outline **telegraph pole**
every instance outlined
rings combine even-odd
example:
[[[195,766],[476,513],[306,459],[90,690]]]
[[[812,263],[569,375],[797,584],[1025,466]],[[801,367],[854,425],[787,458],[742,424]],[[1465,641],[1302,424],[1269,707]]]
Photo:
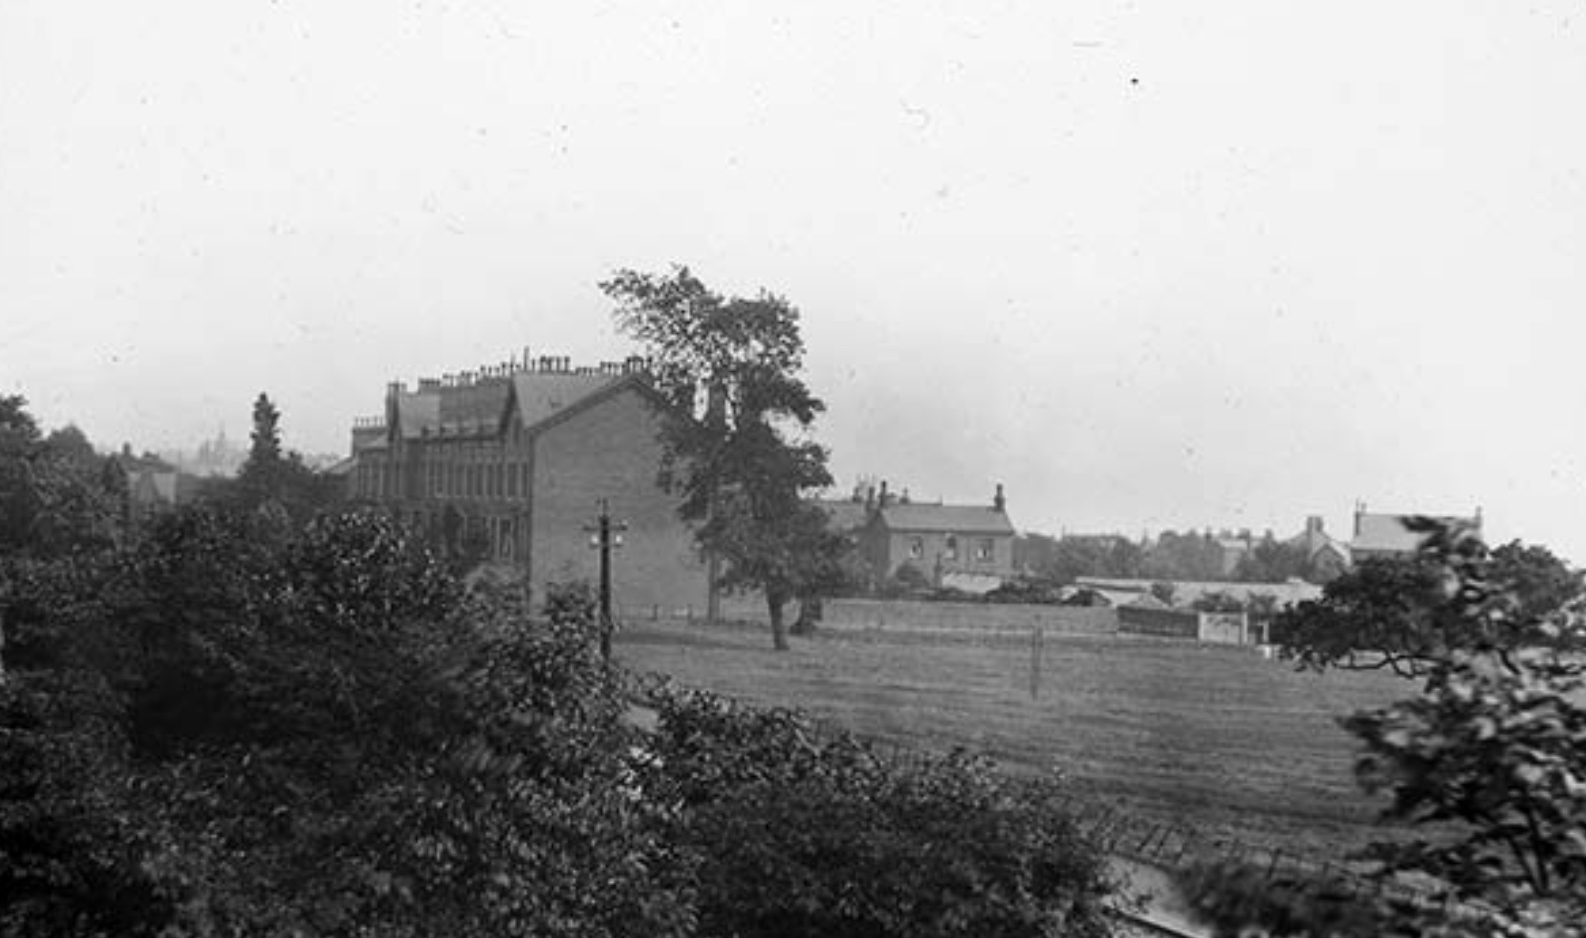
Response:
[[[622,543],[621,532],[627,529],[626,523],[614,520],[610,517],[608,500],[600,499],[600,514],[593,525],[586,525],[585,530],[592,532],[591,547],[599,549],[599,606],[600,650],[603,663],[609,665],[611,656],[611,644],[614,627],[611,592],[611,555],[613,547],[620,547]]]

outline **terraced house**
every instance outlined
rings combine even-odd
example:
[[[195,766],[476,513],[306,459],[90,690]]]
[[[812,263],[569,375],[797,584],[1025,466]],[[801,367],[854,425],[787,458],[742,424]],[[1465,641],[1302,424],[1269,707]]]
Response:
[[[614,598],[627,611],[706,609],[707,572],[688,528],[677,517],[677,499],[656,484],[663,449],[658,438],[663,402],[648,384],[641,359],[575,368],[566,357],[523,359],[476,371],[419,380],[414,390],[399,382],[388,385],[383,416],[358,420],[353,428],[349,496],[384,505],[412,524],[454,545],[465,545],[495,561],[521,569],[537,592],[549,581],[597,578],[597,557],[585,529],[607,499],[613,517],[627,523],[624,542],[615,557]]]

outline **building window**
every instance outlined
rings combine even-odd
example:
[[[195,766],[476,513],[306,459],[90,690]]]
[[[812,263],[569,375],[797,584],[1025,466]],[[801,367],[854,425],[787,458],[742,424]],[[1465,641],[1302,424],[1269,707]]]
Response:
[[[986,563],[993,562],[995,555],[995,545],[993,539],[980,539],[977,543],[975,551],[975,558],[977,562]]]
[[[909,542],[908,550],[910,558],[919,559],[924,557],[924,538],[916,536],[911,538]]]
[[[955,534],[945,534],[944,560],[958,560],[958,542]]]

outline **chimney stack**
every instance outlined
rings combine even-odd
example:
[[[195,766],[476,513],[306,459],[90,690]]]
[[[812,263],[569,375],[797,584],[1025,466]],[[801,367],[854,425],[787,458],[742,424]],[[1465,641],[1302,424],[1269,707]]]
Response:
[[[1006,507],[1006,502],[1003,484],[999,482],[996,486],[993,502],[993,510],[998,513],[1005,513]]]

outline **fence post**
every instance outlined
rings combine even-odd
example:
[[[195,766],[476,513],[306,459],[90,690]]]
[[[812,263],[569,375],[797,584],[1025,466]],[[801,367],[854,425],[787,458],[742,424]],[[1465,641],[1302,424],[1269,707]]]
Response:
[[[1044,648],[1044,631],[1037,627],[1032,629],[1031,636],[1030,691],[1031,700],[1038,698],[1041,676],[1042,660]]]

